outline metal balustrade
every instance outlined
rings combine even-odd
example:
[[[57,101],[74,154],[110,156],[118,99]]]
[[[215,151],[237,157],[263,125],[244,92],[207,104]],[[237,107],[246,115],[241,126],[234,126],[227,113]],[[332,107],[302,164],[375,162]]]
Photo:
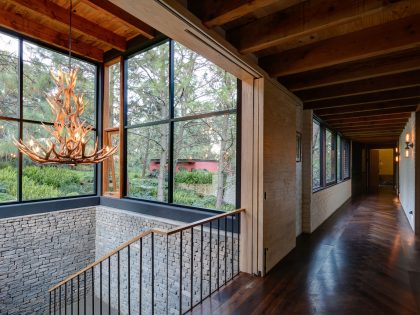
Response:
[[[154,228],[143,232],[115,249],[106,255],[49,289],[49,314],[142,314],[149,313],[184,314],[200,303],[214,292],[231,280],[239,273],[239,245],[240,217],[245,208],[218,215],[168,230]]]

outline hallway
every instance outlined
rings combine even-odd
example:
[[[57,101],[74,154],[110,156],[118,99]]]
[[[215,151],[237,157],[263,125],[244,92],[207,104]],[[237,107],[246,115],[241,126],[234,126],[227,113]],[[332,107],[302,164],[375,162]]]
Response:
[[[311,235],[304,235],[298,238],[296,248],[263,279],[246,275],[242,275],[195,309],[193,314],[355,314],[359,315],[372,314],[420,314],[420,241],[415,239],[413,233],[396,197],[390,192],[383,192],[379,194],[360,198],[343,206],[315,232]]]

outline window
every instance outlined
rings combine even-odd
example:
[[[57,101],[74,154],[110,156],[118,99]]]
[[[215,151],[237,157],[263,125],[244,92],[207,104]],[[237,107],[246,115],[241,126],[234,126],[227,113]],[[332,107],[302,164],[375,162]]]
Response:
[[[326,184],[330,184],[336,181],[336,139],[335,135],[331,130],[327,129],[326,128],[325,135],[325,147],[326,159],[325,157]]]
[[[315,189],[321,187],[321,132],[321,128],[320,124],[316,121],[314,119],[313,124],[313,130],[312,153],[312,165],[313,189]]]
[[[326,127],[316,119],[313,119],[313,126],[312,157],[313,191],[316,191],[346,179],[350,178],[350,171],[349,167],[350,155],[350,142]]]
[[[103,171],[102,175],[103,195],[122,197],[121,182],[121,171],[122,167],[121,152],[123,147],[122,138],[123,140],[121,124],[123,125],[122,117],[123,99],[122,90],[123,92],[122,83],[123,81],[122,76],[123,72],[122,69],[123,63],[120,57],[104,65],[104,91],[105,91],[103,103],[103,147],[118,147],[117,151],[110,157],[103,161]]]
[[[127,60],[127,183],[127,196],[135,198],[195,207],[222,210],[232,210],[236,208],[236,194],[237,102],[238,80],[228,73],[194,52],[173,41],[166,41],[161,44],[134,56]]]
[[[337,134],[337,181],[341,181],[342,179],[342,164],[341,153],[342,149],[341,140],[341,136]]]
[[[343,141],[342,155],[343,157],[343,179],[351,178],[350,177],[350,145],[349,141]]]
[[[68,64],[68,56],[14,37],[0,33],[0,198],[0,202],[11,202],[93,194],[95,189],[95,174],[93,166],[46,166],[33,163],[30,159],[19,154],[12,140],[20,138],[27,142],[34,138],[46,143],[49,135],[42,125],[51,126],[54,120],[48,103],[45,94],[54,91],[54,85],[50,72],[55,70]],[[90,124],[96,125],[95,109],[96,95],[96,66],[80,60],[73,59],[72,66],[79,68],[78,83],[78,92],[82,92],[89,105],[85,110],[84,117]],[[19,72],[19,63],[23,65],[21,78]],[[22,55],[18,52],[22,44]],[[21,100],[18,95],[23,95]]]

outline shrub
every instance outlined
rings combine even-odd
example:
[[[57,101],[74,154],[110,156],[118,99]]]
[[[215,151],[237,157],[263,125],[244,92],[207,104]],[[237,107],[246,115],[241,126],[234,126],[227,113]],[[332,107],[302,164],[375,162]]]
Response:
[[[175,182],[177,183],[194,184],[211,184],[212,182],[212,173],[200,170],[198,170],[194,172],[181,171],[177,172],[175,176]]]

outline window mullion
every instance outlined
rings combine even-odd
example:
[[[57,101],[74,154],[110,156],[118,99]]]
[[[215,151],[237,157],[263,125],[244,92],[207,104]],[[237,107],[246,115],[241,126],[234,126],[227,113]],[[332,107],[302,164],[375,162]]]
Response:
[[[19,65],[18,69],[19,73],[18,72],[19,84],[18,88],[19,102],[19,139],[23,139],[23,41],[20,37],[19,42],[19,48],[18,55]],[[22,201],[22,193],[23,161],[23,154],[18,150],[18,194],[17,199],[18,197],[18,203]]]
[[[170,117],[169,130],[169,143],[168,166],[168,203],[173,203],[174,174],[174,122],[173,120],[175,115],[174,110],[174,88],[175,90],[174,83],[174,41],[170,39],[169,48],[169,113]]]

